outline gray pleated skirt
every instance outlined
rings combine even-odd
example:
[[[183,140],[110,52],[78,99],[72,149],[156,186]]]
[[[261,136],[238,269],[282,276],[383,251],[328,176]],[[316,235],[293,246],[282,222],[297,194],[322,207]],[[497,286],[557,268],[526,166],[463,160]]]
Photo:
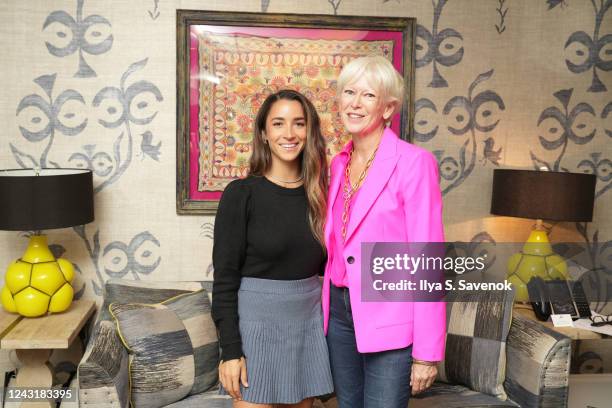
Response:
[[[239,325],[246,362],[249,388],[241,387],[242,399],[250,403],[285,404],[297,403],[307,398],[328,394],[333,391],[333,385],[326,342],[323,330],[321,303],[321,285],[318,277],[314,276],[308,279],[287,281],[252,278],[242,278],[238,298]]]

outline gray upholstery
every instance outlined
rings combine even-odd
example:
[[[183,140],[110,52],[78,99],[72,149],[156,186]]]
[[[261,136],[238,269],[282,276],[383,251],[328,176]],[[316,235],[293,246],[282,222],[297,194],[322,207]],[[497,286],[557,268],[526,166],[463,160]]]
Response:
[[[570,339],[536,322],[516,314],[512,319],[506,347],[507,359],[504,387],[509,399],[505,401],[470,390],[464,386],[435,383],[431,389],[410,401],[409,408],[433,407],[494,407],[519,406],[523,408],[542,407],[566,407],[568,398],[568,376],[570,360]]]
[[[504,388],[510,400],[503,401],[489,395],[479,393],[459,385],[437,383],[429,390],[417,398],[411,398],[409,408],[434,407],[506,407],[510,406],[533,407],[567,407],[569,365],[570,361],[570,339],[522,316],[513,316],[506,344],[507,361],[505,373]],[[126,407],[129,399],[127,365],[127,353],[116,335],[115,328],[108,320],[110,316],[107,310],[109,304],[117,301],[151,303],[160,302],[172,296],[203,288],[210,289],[210,284],[202,282],[138,282],[118,280],[111,280],[106,283],[104,305],[95,324],[83,358],[78,369],[79,395],[81,406],[97,408],[108,407]],[[219,396],[215,390],[190,396],[166,407],[179,408],[201,407],[206,408],[231,408],[231,399],[226,396]],[[324,403],[328,407],[335,407],[333,399]]]
[[[535,407],[562,407],[567,405],[568,395],[568,378],[571,356],[571,340],[564,336],[536,322],[518,315],[513,318],[508,338],[506,379],[504,385],[509,398],[526,408]]]
[[[99,321],[93,330],[93,334],[87,346],[83,357],[78,367],[79,399],[80,403],[94,408],[112,406],[127,407],[129,399],[128,354],[116,334],[114,323],[107,321]]]
[[[447,296],[447,327],[445,360],[439,365],[439,379],[447,383],[464,385],[473,390],[494,396],[502,400],[508,399],[503,386],[506,365],[506,343],[512,318],[512,311],[514,296],[513,291],[485,291],[474,294],[469,292],[458,292],[450,292]]]
[[[517,407],[520,406],[509,400],[502,400],[490,395],[474,391],[464,386],[441,383],[435,383],[432,387],[417,397],[412,397],[409,403],[409,408],[456,408],[479,407]]]
[[[214,389],[214,390],[199,394],[192,395],[182,400],[166,406],[166,408],[232,408],[232,399],[218,394],[218,389]]]

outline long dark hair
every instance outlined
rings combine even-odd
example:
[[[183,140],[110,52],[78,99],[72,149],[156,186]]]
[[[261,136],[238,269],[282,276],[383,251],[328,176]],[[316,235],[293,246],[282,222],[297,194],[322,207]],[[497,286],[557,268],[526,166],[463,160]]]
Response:
[[[284,89],[268,96],[263,103],[258,112],[254,123],[253,150],[250,160],[250,175],[263,176],[270,167],[272,159],[270,148],[264,141],[263,135],[266,125],[266,120],[274,103],[281,100],[296,101],[301,104],[305,117],[307,134],[305,147],[300,157],[300,162],[309,209],[309,222],[313,235],[325,249],[323,228],[325,224],[327,193],[328,184],[327,179],[327,162],[325,141],[320,128],[320,119],[313,104],[302,94],[294,90]]]

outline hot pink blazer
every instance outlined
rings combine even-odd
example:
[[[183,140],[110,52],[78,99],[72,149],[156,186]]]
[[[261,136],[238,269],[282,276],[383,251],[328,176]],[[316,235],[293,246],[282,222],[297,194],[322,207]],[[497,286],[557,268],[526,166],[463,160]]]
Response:
[[[328,251],[328,259],[324,277],[322,300],[325,334],[328,328],[331,267],[334,257],[342,257],[346,265],[357,346],[359,352],[375,352],[401,348],[413,345],[412,354],[413,358],[431,361],[440,361],[444,359],[446,321],[445,306],[444,302],[361,302],[361,242],[443,242],[442,202],[438,179],[438,168],[434,156],[428,151],[400,140],[393,131],[387,128],[384,133],[374,160],[350,215],[343,253],[334,253],[334,238],[331,212],[345,172],[352,141],[332,160],[327,222],[325,228],[325,238]],[[353,257],[353,263],[348,262],[349,257]]]

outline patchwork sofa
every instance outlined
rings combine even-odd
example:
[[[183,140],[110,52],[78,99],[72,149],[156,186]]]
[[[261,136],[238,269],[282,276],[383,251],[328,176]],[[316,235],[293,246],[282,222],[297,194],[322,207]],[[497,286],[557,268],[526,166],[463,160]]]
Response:
[[[487,379],[470,377],[478,377],[478,373],[467,371],[460,373],[451,367],[463,367],[462,359],[475,362],[479,359],[479,343],[474,340],[469,340],[471,357],[464,356],[465,347],[450,347],[456,351],[449,355],[449,345],[455,343],[461,345],[466,345],[465,333],[455,334],[458,338],[450,339],[453,330],[457,333],[465,331],[465,323],[457,326],[456,322],[449,326],[449,335],[447,339],[447,357],[441,371],[446,372],[446,382],[437,382],[428,390],[417,398],[412,398],[408,408],[435,407],[505,407],[509,406],[532,407],[562,407],[567,405],[570,358],[570,342],[568,338],[520,316],[511,316],[511,311],[500,309],[508,318],[507,330],[498,355],[490,365],[499,364],[497,371],[504,388],[500,391],[508,398],[504,400],[488,394],[471,390],[482,388]],[[113,303],[159,303],[176,296],[205,288],[210,294],[211,282],[149,282],[112,279],[106,282],[103,304],[91,328],[86,350],[77,370],[79,406],[88,408],[117,407],[127,407],[130,400],[129,355],[117,333],[117,327],[109,311],[109,305]],[[172,408],[202,407],[207,408],[232,408],[232,402],[229,397],[219,396],[216,387],[202,393],[189,396],[165,406]],[[449,319],[470,314],[467,309],[449,308]],[[335,399],[331,398],[324,403],[317,401],[315,407],[336,408]],[[462,375],[469,377],[462,380],[464,384],[452,383],[452,377],[458,378]],[[482,312],[473,312],[474,317],[483,320]],[[485,314],[496,307],[484,307]],[[476,333],[478,328],[471,323],[471,330]],[[478,337],[487,337],[486,333],[479,333]]]

